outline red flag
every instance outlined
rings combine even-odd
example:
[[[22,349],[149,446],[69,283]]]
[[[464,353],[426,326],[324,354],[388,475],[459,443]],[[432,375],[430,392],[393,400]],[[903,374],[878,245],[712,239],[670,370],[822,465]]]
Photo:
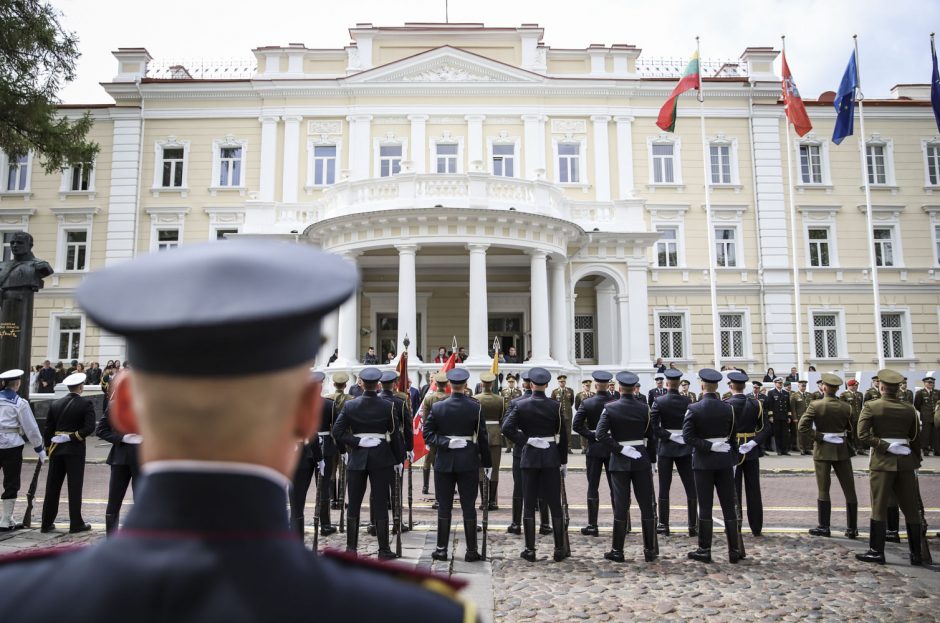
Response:
[[[413,417],[413,450],[416,461],[424,456],[429,452],[424,443],[423,432],[423,422],[421,416],[416,412]],[[457,358],[457,354],[455,350],[437,373],[445,373],[456,366]],[[437,385],[432,376],[432,379],[429,391],[437,391]],[[444,391],[450,393],[450,386],[445,384]]]
[[[399,376],[398,376],[396,389],[400,392],[407,394],[409,394],[409,389],[408,384],[409,384],[407,359],[408,355],[407,350],[402,352],[397,365],[396,370]]]
[[[790,72],[784,52],[782,66],[782,87],[785,112],[789,122],[793,124],[795,131],[799,136],[803,136],[812,130],[812,125],[807,114],[804,104]]]
[[[674,132],[676,123],[678,98],[682,93],[691,89],[696,89],[701,90],[701,78],[699,58],[698,52],[695,52],[684,71],[680,81],[674,89],[670,96],[660,109],[657,120],[656,125],[665,131]]]

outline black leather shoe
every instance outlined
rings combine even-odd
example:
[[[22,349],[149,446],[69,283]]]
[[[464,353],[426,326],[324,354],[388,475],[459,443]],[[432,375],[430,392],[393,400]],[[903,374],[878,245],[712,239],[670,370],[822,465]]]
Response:
[[[701,562],[712,563],[711,550],[709,549],[698,548],[697,550],[688,553],[687,556],[689,559],[696,560]]]
[[[51,532],[56,531],[56,526],[53,524],[51,524],[47,526],[41,526],[40,531],[42,533],[47,533]]]
[[[397,558],[397,556],[394,552],[389,549],[380,549],[377,554],[377,558],[380,560],[391,560]]]
[[[337,532],[337,528],[331,525],[329,526],[321,526],[320,531],[320,536],[328,536],[333,534]]]
[[[449,558],[448,557],[446,548],[436,548],[434,552],[432,552],[432,560],[445,561]]]
[[[535,550],[525,549],[519,556],[529,562],[536,562],[536,554]]]
[[[598,527],[589,525],[581,528],[581,533],[586,536],[590,536],[597,537],[599,534]],[[545,533],[540,530],[541,534],[547,534]]]
[[[515,523],[511,523],[507,528],[507,533],[517,535],[521,534],[521,526]]]
[[[92,529],[89,523],[85,523],[81,525],[76,527],[70,527],[69,532],[71,534],[86,532]]]
[[[376,536],[376,528],[374,524],[370,522],[367,527],[366,529],[367,533],[371,536]]]
[[[898,531],[886,531],[885,538],[886,542],[898,543],[902,542]]]
[[[539,528],[539,535],[549,535],[554,533],[550,524],[541,524]]]
[[[609,561],[621,563],[625,562],[624,555],[622,551],[612,550],[604,554],[604,558]]]

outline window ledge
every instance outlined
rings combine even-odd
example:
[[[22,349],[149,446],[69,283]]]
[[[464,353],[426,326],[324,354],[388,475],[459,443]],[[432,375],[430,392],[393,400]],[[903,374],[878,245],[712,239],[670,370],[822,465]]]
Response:
[[[923,189],[926,193],[931,194],[935,191],[940,191],[940,185],[927,185],[923,187]]]
[[[897,364],[901,363],[904,364],[915,365],[921,361],[918,357],[908,357],[895,358],[885,357],[885,363],[893,363]],[[874,364],[878,364],[879,362],[877,358],[874,358],[870,360]]]
[[[75,270],[71,270],[61,269],[57,268],[56,271],[60,276],[65,275],[81,275],[86,274],[90,271],[87,269]]]
[[[888,191],[892,194],[896,194],[900,191],[899,186],[895,185],[881,184],[869,184],[869,189],[872,191]],[[858,188],[864,192],[865,187],[864,184]]]
[[[304,189],[307,194],[310,194],[315,191],[322,191],[327,189],[335,185],[335,183],[331,184],[309,184],[304,186]]]
[[[813,191],[821,190],[827,193],[831,193],[834,187],[831,184],[814,183],[810,184],[796,184],[795,187],[798,193],[802,193],[808,190]]]
[[[654,192],[658,189],[672,189],[680,191],[684,191],[685,187],[685,184],[679,183],[653,183],[645,185],[648,191]]]
[[[556,182],[556,185],[562,188],[566,188],[579,189],[583,192],[587,192],[591,188],[591,184],[587,183],[575,182]]]
[[[151,193],[153,197],[159,197],[161,193],[172,194],[179,194],[183,198],[188,196],[189,189],[186,187],[151,187]]]
[[[813,363],[813,365],[822,364],[833,364],[848,365],[853,363],[855,359],[843,357],[833,357],[829,358],[825,357],[812,357],[811,360]]]
[[[0,191],[0,200],[5,199],[17,198],[21,198],[25,201],[28,201],[33,195],[32,191],[27,190],[23,191],[8,191]]]
[[[728,189],[736,191],[734,192],[739,192],[743,189],[743,185],[739,184],[719,183],[711,183],[710,186],[711,189]]]
[[[212,186],[208,188],[208,190],[211,196],[216,196],[220,192],[226,193],[229,192],[237,192],[240,196],[244,196],[247,191],[247,186]]]
[[[96,190],[77,191],[73,191],[60,191],[59,194],[60,200],[64,200],[68,197],[86,197],[90,200],[95,199],[96,195]]]
[[[721,361],[724,363],[738,363],[751,364],[755,364],[759,361],[757,359],[750,356],[744,357],[721,357]]]

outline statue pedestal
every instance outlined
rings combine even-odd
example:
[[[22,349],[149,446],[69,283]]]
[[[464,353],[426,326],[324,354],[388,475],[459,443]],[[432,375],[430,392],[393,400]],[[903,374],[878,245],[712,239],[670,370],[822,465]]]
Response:
[[[21,397],[28,400],[29,396],[29,378],[31,363],[31,343],[34,297],[34,292],[30,289],[8,289],[4,291],[2,308],[0,308],[0,371],[21,368],[25,373],[18,392]]]

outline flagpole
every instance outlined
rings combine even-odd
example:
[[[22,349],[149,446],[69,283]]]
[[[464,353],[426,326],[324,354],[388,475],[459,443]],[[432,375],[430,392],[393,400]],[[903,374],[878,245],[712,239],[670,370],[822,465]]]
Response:
[[[859,112],[860,130],[859,145],[866,204],[867,236],[871,269],[873,300],[873,317],[874,321],[875,345],[879,369],[883,369],[885,365],[885,359],[881,333],[881,311],[878,268],[876,258],[873,230],[873,218],[870,186],[867,163],[867,153],[865,141],[865,132],[863,108],[863,101],[864,97],[861,88],[859,55],[858,50],[857,35],[853,35],[855,50],[856,78],[856,100],[859,106]]]
[[[703,80],[702,76],[703,66],[700,50],[699,37],[696,36],[697,53],[699,61],[699,77],[698,94],[700,118],[700,127],[703,155],[703,166],[705,186],[705,202],[709,265],[708,263],[711,308],[714,357],[714,365],[716,370],[720,369],[721,356],[719,334],[719,320],[717,304],[716,283],[715,233],[713,227],[711,203],[711,185],[709,165],[710,156],[705,131]]]
[[[798,263],[798,243],[795,198],[795,191],[793,175],[793,164],[791,138],[791,123],[785,114],[785,127],[788,170],[789,212],[791,227],[791,257],[794,286],[794,303],[797,358],[796,366],[800,375],[804,372],[802,367],[804,360],[802,325],[801,320],[801,287]],[[785,61],[785,36],[782,36],[782,50]]]

